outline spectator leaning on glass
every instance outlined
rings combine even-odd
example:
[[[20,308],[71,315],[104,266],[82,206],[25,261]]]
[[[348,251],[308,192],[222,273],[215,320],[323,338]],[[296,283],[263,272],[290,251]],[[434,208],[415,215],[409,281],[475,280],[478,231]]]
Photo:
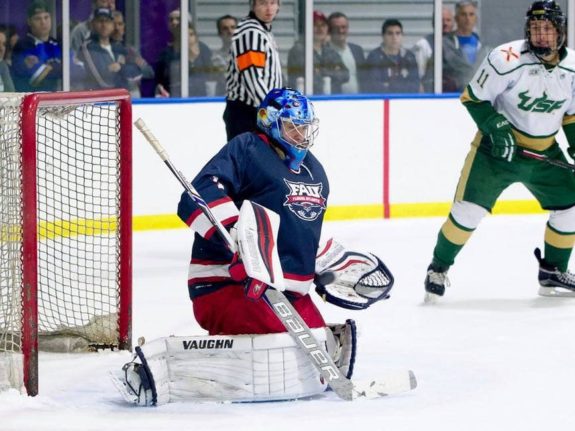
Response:
[[[16,90],[21,92],[38,91],[54,91],[59,90],[62,72],[61,62],[62,54],[61,48],[58,42],[50,36],[52,25],[51,10],[46,2],[39,0],[35,0],[29,7],[27,12],[28,16],[27,23],[30,31],[24,38],[20,39],[14,48],[12,70],[14,83]]]
[[[249,0],[250,8],[249,15],[239,23],[232,39],[230,62],[228,66],[226,107],[223,115],[228,140],[239,134],[256,129],[257,108],[271,89],[282,87],[282,73],[278,49],[274,38],[271,32],[272,23],[279,11],[280,5],[280,0]]]
[[[348,70],[350,75],[349,81],[342,85],[342,93],[357,93],[361,91],[361,84],[363,80],[363,76],[365,64],[365,58],[363,48],[358,45],[348,42],[349,25],[349,21],[346,15],[341,12],[334,12],[328,18],[329,31],[331,39],[330,44],[341,57],[344,64]]]
[[[127,51],[125,47],[111,40],[111,36],[114,30],[112,10],[108,8],[99,8],[94,11],[91,25],[92,31],[90,39],[83,44],[79,53],[79,59],[84,65],[86,75],[85,84],[86,89],[121,88],[130,89],[129,82],[142,74],[140,67],[133,61],[127,62]]]
[[[313,38],[313,77],[314,83],[313,90],[314,94],[322,94],[341,93],[342,84],[349,80],[349,71],[345,66],[340,56],[329,43],[328,25],[326,16],[321,11],[314,11],[313,14],[314,33]],[[298,40],[289,52],[288,57],[288,86],[303,91],[297,83],[301,80],[302,86],[305,73],[305,46],[302,40]]]
[[[225,15],[217,19],[216,23],[218,34],[222,41],[222,47],[218,50],[213,51],[212,58],[213,70],[213,74],[212,78],[216,83],[215,95],[225,95],[226,87],[226,71],[230,58],[230,50],[232,37],[238,22],[236,18],[230,15]]]
[[[154,78],[154,71],[150,65],[145,60],[136,49],[135,47],[125,44],[124,40],[125,28],[125,24],[123,15],[121,11],[116,10],[112,12],[114,28],[111,38],[112,41],[125,47],[126,51],[126,63],[129,64],[133,63],[140,68],[141,73],[132,78],[128,78],[128,82],[130,93],[133,98],[141,98],[140,85],[142,79],[150,79]]]
[[[8,65],[5,61],[5,57],[7,52],[9,41],[9,33],[7,27],[3,25],[0,25],[0,92],[14,92],[15,88],[10,74],[10,70]]]
[[[401,22],[396,19],[387,19],[382,26],[382,34],[383,40],[382,45],[369,53],[366,63],[366,78],[364,86],[365,91],[373,93],[417,93],[420,89],[420,83],[415,55],[410,51],[402,47],[403,28]]]

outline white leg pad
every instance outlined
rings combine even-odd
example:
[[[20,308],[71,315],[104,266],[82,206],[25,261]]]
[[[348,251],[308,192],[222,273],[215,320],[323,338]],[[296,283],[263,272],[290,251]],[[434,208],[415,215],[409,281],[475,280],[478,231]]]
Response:
[[[181,401],[234,401],[238,402],[284,400],[313,396],[322,393],[327,386],[311,362],[297,346],[288,333],[275,334],[231,336],[198,336],[161,338],[141,347],[154,380],[157,393],[157,405]],[[326,340],[325,328],[313,330],[314,335],[321,344],[325,346]]]
[[[477,227],[488,211],[484,208],[476,204],[465,201],[455,201],[452,206],[450,213],[458,224],[468,229],[476,229]]]
[[[559,232],[568,233],[575,232],[575,206],[564,210],[551,211],[550,213],[548,222],[551,227]]]

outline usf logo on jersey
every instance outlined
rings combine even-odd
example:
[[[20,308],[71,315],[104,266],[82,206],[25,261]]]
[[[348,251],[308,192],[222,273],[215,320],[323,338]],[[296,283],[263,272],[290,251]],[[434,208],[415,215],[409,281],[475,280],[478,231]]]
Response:
[[[289,191],[288,192],[284,206],[286,206],[301,219],[307,221],[312,221],[317,219],[326,208],[326,200],[322,195],[323,183],[312,184],[308,184],[301,182],[294,182],[284,179]]]
[[[545,91],[541,97],[533,97],[528,94],[528,90],[518,94],[521,101],[518,106],[519,109],[529,112],[550,113],[555,110],[560,109],[564,103],[565,103],[566,99],[560,100],[553,100],[548,98]]]

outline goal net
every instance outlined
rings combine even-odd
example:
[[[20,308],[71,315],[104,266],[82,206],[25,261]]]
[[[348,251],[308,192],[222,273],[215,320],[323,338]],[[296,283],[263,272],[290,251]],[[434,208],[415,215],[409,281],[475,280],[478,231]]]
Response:
[[[38,348],[56,351],[82,351],[101,348],[131,349],[131,106],[128,93],[122,89],[101,91],[24,94],[0,93],[0,290],[0,390],[11,387],[25,389],[30,396],[38,393]]]

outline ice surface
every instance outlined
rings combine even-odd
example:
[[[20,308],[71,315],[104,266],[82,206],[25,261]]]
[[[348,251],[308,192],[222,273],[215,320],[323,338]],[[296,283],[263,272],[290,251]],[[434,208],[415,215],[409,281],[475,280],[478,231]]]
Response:
[[[424,307],[422,284],[438,230],[444,219],[408,219],[325,223],[324,236],[333,236],[346,246],[377,253],[395,275],[396,282],[391,299],[361,312],[350,312],[323,303],[313,294],[327,321],[338,322],[354,317],[361,332],[355,378],[367,379],[384,370],[413,369],[420,387],[410,393],[381,399],[349,402],[338,400],[332,392],[313,400],[253,404],[181,403],[152,408],[138,408],[124,404],[107,377],[108,370],[118,368],[131,357],[127,352],[104,352],[92,354],[40,354],[40,396],[31,399],[13,391],[0,393],[0,431],[55,430],[274,430],[423,430],[427,431],[512,430],[573,430],[575,426],[573,395],[575,388],[575,298],[545,298],[537,296],[537,266],[532,249],[542,245],[545,216],[493,216],[485,219],[459,257],[449,275],[452,282],[440,304]],[[186,287],[187,267],[192,236],[188,230],[135,233],[134,244],[134,340],[143,335],[149,340],[161,336],[203,333],[194,321]]]

